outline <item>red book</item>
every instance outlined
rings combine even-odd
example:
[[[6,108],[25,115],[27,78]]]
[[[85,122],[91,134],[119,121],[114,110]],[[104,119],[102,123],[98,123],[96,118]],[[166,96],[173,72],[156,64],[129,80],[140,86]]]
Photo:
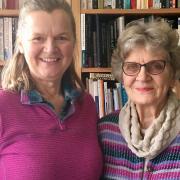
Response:
[[[19,7],[19,0],[6,0],[5,3],[5,9],[18,9]]]
[[[137,9],[136,4],[136,0],[131,0],[131,9]]]

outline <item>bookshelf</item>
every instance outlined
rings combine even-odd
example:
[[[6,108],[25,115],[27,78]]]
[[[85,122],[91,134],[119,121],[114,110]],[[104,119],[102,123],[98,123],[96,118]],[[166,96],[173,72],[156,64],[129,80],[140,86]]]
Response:
[[[3,18],[8,17],[9,18],[18,17],[19,11],[16,9],[0,9],[0,17]],[[4,58],[3,60],[1,57],[0,62],[0,69],[2,69],[2,68],[5,64]],[[0,27],[1,28],[2,28],[4,27]],[[4,29],[0,29],[2,30]],[[3,45],[2,43],[1,45]],[[3,48],[2,46],[1,48]]]
[[[2,17],[6,17],[4,16],[9,17],[14,17],[18,16],[19,12],[19,10],[15,9],[0,9],[0,16]]]
[[[124,16],[128,18],[130,18],[133,16],[135,16],[134,20],[135,19],[141,18],[145,16],[152,15],[162,17],[173,17],[175,18],[179,16],[180,18],[180,8],[171,8],[153,9],[80,9],[80,0],[79,3],[79,7],[80,11],[79,14],[75,14],[77,15],[79,19],[81,14],[90,15],[96,15],[113,16],[113,15],[117,17],[120,16]],[[82,59],[81,55],[81,51],[80,50],[77,65],[78,66],[77,71],[80,77],[83,78],[83,73],[92,72],[109,72],[112,70],[109,68],[92,68],[81,67],[81,59]],[[80,29],[81,29],[80,24],[80,20],[78,25],[77,23],[77,28],[78,34],[81,34]],[[81,49],[81,44],[79,44],[79,49]],[[79,38],[81,38],[80,35]]]
[[[141,18],[145,16],[152,15],[162,17],[172,17],[176,18],[179,16],[180,18],[180,8],[164,8],[160,9],[80,9],[80,14],[91,15],[99,15],[110,16],[114,15],[118,17],[119,16],[124,16],[128,18],[134,16],[135,16],[134,20],[135,19]],[[77,71],[81,78],[83,78],[83,73],[92,72],[111,72],[111,68],[110,67],[106,68],[102,68],[102,67],[99,68],[95,67],[97,68],[89,67],[91,68],[81,67],[81,61],[82,57],[81,56],[81,52],[79,52],[78,62],[78,66]],[[80,30],[80,28],[81,30],[80,23],[77,26],[77,31],[79,31],[78,34],[81,34]],[[81,49],[81,44],[79,44],[79,49]],[[78,14],[79,17],[80,19],[80,15]],[[80,35],[79,37],[81,38]],[[80,4],[79,5],[80,7]],[[79,68],[80,67],[82,68]]]
[[[178,17],[180,17],[180,8],[161,8],[151,9],[153,8],[145,9],[108,9],[110,8],[104,9],[81,9],[81,2],[80,0],[76,2],[76,10],[74,13],[76,20],[77,29],[78,45],[77,43],[78,49],[78,58],[76,64],[76,69],[83,82],[85,83],[87,88],[90,89],[87,86],[87,77],[95,73],[99,73],[106,74],[104,73],[110,74],[111,70],[110,66],[106,67],[95,67],[92,65],[88,66],[84,66],[82,58],[83,58],[82,48],[81,46],[83,34],[81,25],[81,19],[84,19],[80,16],[82,15],[96,17],[94,16],[99,16],[100,18],[100,22],[104,17],[105,21],[105,24],[109,20],[117,18],[121,16],[124,16],[126,20],[125,24],[131,21],[136,19],[148,17],[154,15],[152,16],[156,17],[169,18],[167,19],[171,21],[171,20],[176,21],[176,29],[178,25],[177,26]],[[94,22],[93,20],[93,27],[96,23],[95,20]],[[93,46],[94,44],[87,42]],[[118,82],[114,82],[115,86]],[[94,83],[91,80],[90,84]],[[85,31],[86,26],[83,30]],[[114,85],[112,84],[112,85],[114,89]],[[102,47],[100,46],[99,50]]]

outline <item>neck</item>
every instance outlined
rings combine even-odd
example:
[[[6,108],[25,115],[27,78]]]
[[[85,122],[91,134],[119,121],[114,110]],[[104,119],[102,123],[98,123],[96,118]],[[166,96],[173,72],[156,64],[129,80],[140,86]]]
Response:
[[[42,81],[38,81],[36,82],[35,80],[35,85],[37,90],[41,93],[42,96],[47,97],[45,96],[50,96],[59,95],[61,92],[61,88],[60,86],[61,82],[57,81],[52,81],[54,82],[50,81],[44,81],[40,80]]]
[[[39,83],[36,85],[36,89],[40,92],[41,96],[42,96],[49,102],[54,106],[54,109],[56,113],[59,113],[61,109],[62,105],[64,101],[64,98],[61,91],[61,87],[58,85],[60,84],[59,81],[54,83],[50,82],[43,82]]]
[[[163,104],[161,105],[160,105],[156,107],[152,106],[153,107],[147,106],[147,107],[143,105],[141,106],[136,106],[138,116],[141,127],[141,128],[146,129],[151,125],[155,118],[156,119],[158,117],[161,111],[164,106],[164,104]]]

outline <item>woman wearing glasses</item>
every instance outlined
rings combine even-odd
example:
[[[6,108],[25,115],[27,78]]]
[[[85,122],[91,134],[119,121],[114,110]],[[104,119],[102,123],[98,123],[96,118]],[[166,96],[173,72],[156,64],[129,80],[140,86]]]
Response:
[[[160,21],[145,23],[141,21],[129,23],[126,28],[118,40],[117,48],[112,57],[112,67],[113,73],[118,81],[122,81],[128,95],[129,100],[120,112],[116,112],[101,119],[98,126],[100,139],[104,156],[104,170],[103,179],[131,179],[161,179],[165,180],[174,179],[179,179],[180,175],[180,103],[172,92],[172,88],[176,78],[179,78],[180,64],[180,48],[177,43],[179,39],[176,31],[171,28],[168,23]]]

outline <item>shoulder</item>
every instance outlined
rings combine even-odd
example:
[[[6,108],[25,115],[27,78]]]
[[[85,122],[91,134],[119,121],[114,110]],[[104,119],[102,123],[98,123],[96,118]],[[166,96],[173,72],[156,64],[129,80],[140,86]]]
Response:
[[[80,97],[79,99],[79,103],[80,102],[87,104],[87,103],[90,104],[95,104],[93,97],[88,93],[87,92],[83,92]]]
[[[7,101],[12,99],[17,98],[18,94],[19,93],[7,90],[0,89],[0,97],[1,101],[0,102],[3,103]]]
[[[119,110],[117,111],[115,111],[110,114],[103,117],[99,120],[99,124],[108,123],[118,123],[119,119]]]
[[[105,116],[98,121],[98,130],[100,134],[105,130],[106,132],[106,130],[110,131],[114,131],[115,133],[115,131],[119,132],[119,124],[118,126],[119,118],[119,111],[116,111],[110,114]]]

